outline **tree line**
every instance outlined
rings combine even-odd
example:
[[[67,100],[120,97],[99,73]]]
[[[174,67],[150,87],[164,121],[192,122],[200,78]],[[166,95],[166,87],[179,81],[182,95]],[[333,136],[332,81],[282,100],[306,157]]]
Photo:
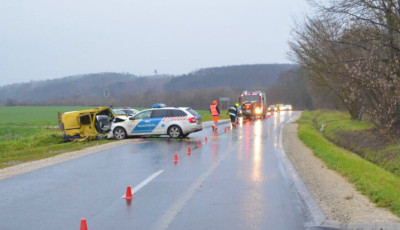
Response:
[[[400,64],[400,2],[392,0],[333,0],[329,1],[311,0],[310,4],[314,10],[314,15],[306,17],[304,21],[298,24],[294,30],[293,39],[290,43],[291,51],[291,56],[307,73],[310,84],[320,96],[334,97],[333,103],[339,104],[347,110],[353,119],[361,119],[364,112],[368,113],[373,121],[377,124],[379,128],[388,132],[400,133]]]
[[[164,103],[171,106],[187,106],[199,109],[206,109],[213,100],[222,97],[229,97],[232,103],[237,102],[242,90],[264,90],[271,99],[270,103],[288,103],[297,96],[290,97],[285,94],[299,87],[292,87],[288,90],[288,85],[293,85],[297,80],[289,80],[288,76],[293,76],[293,70],[298,66],[291,64],[259,64],[257,65],[246,65],[219,67],[201,69],[181,76],[166,76],[140,77],[125,73],[102,73],[74,76],[51,80],[23,83],[0,87],[0,104],[9,106],[18,105],[74,105],[97,106],[106,105],[140,107],[148,107],[155,103]],[[105,89],[109,93],[109,97],[104,96]],[[300,102],[296,108],[304,108]],[[280,83],[285,79],[286,83]]]

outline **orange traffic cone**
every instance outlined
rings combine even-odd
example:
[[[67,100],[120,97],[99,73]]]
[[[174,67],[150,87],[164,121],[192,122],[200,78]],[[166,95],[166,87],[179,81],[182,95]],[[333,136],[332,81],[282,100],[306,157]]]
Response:
[[[173,159],[174,163],[176,163],[178,162],[178,156],[175,152],[174,157],[174,161]]]
[[[208,142],[208,138],[206,136],[205,138],[205,143],[207,143]]]
[[[191,155],[192,152],[190,146],[188,146],[187,150],[187,154],[190,155]]]
[[[202,144],[200,140],[198,142],[198,147],[201,147]]]
[[[126,190],[126,194],[124,198],[125,199],[129,200],[134,198],[133,197],[131,190],[131,188],[129,185]]]
[[[87,219],[83,218],[81,220],[80,226],[80,230],[88,230],[86,220]]]

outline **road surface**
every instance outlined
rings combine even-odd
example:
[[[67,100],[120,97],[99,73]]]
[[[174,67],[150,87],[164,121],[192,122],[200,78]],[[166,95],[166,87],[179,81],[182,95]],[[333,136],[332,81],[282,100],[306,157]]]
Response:
[[[80,218],[87,218],[88,230],[131,229],[176,230],[199,229],[304,229],[310,226],[310,218],[298,197],[280,160],[279,133],[281,125],[297,112],[283,112],[268,119],[242,122],[236,129],[224,131],[228,124],[221,125],[218,132],[213,132],[209,127],[200,132],[190,135],[188,139],[180,141],[167,138],[134,138],[132,143],[9,178],[0,181],[0,230],[45,229],[79,229]],[[125,193],[127,186],[132,186],[134,198],[131,203],[121,198]],[[192,147],[192,155],[187,155],[187,146]],[[172,162],[175,152],[179,158],[177,163]],[[197,147],[198,141],[202,141],[202,147]],[[205,144],[205,136],[209,140]]]

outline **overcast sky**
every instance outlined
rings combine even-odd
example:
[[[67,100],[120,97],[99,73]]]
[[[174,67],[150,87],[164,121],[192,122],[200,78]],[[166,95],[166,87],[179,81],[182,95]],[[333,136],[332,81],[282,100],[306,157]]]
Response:
[[[309,8],[304,0],[111,0],[0,0],[0,85],[35,80],[51,79],[78,74],[100,72],[127,72],[139,75],[153,74],[156,69],[158,73],[179,74],[186,73],[199,68],[243,64],[270,63],[287,63],[288,42],[293,22],[293,15],[297,18],[303,15]]]

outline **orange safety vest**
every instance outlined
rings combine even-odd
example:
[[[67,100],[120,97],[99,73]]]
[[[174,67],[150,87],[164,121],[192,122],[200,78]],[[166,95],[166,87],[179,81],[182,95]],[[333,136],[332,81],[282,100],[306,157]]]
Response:
[[[214,116],[218,116],[219,114],[217,110],[217,105],[210,105],[211,115]]]

